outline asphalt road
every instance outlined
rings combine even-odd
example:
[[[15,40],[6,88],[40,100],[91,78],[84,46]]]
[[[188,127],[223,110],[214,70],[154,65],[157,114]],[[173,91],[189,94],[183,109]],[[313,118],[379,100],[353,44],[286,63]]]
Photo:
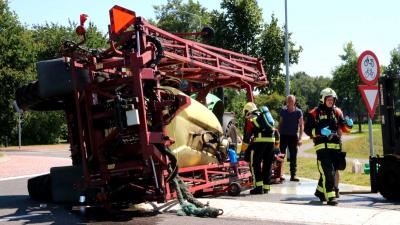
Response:
[[[269,194],[265,195],[249,195],[248,191],[242,192],[239,196],[233,197],[225,195],[215,197],[199,198],[203,202],[210,202],[211,206],[223,209],[225,213],[216,219],[191,217],[181,217],[176,215],[176,211],[180,206],[174,201],[159,205],[154,203],[138,205],[139,211],[131,209],[121,212],[106,213],[98,209],[87,208],[84,213],[77,208],[65,205],[50,204],[31,200],[28,195],[26,186],[28,177],[11,179],[0,180],[0,224],[145,224],[172,224],[176,225],[185,224],[199,224],[220,225],[224,224],[235,225],[252,224],[256,225],[261,224],[397,224],[400,219],[400,203],[388,202],[377,194],[360,194],[342,195],[339,201],[339,206],[333,207],[322,204],[313,195],[316,186],[315,181],[303,179],[298,183],[289,181],[279,185],[273,185]],[[6,153],[10,156],[15,155],[31,156],[42,160],[46,159],[51,161],[54,157],[63,158],[68,158],[69,154],[67,151],[57,153],[42,151],[40,153],[31,151],[19,152]],[[366,190],[362,188],[341,184],[341,190]],[[33,163],[28,166],[35,167]],[[0,170],[2,163],[0,161]]]

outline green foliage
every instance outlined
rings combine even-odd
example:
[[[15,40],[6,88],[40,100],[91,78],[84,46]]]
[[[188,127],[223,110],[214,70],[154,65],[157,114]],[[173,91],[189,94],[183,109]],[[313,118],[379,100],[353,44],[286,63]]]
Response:
[[[59,57],[59,48],[62,42],[66,40],[78,40],[75,30],[76,24],[70,23],[70,26],[62,26],[55,24],[35,25],[30,31],[20,24],[16,15],[8,8],[8,1],[0,0],[0,82],[3,86],[0,90],[0,130],[0,138],[4,140],[6,136],[11,144],[16,143],[17,139],[17,117],[15,111],[12,106],[12,103],[15,99],[15,92],[17,88],[31,81],[36,79],[34,66],[36,61]],[[25,112],[23,118],[22,128],[23,126],[22,139],[24,144],[53,143],[59,139],[60,135],[65,137],[66,129],[63,112],[48,112],[44,113],[30,112]],[[93,24],[89,24],[87,31],[87,47],[94,48],[105,47],[107,42],[104,36]]]
[[[13,108],[12,104],[15,98],[14,95],[16,89],[23,83],[28,80],[29,80],[29,76],[28,76],[23,72],[5,67],[0,69],[0,82],[2,86],[0,90],[0,105],[1,109],[0,114],[0,138],[4,140],[6,136],[11,142],[15,142],[17,139],[15,128],[17,123],[17,116]]]
[[[291,87],[292,93],[296,96],[296,100],[298,107],[302,109],[304,113],[305,112],[319,104],[319,94],[321,90],[331,85],[331,79],[322,76],[314,77],[310,76],[304,72],[296,72],[291,78]]]
[[[334,70],[331,88],[335,90],[338,96],[338,100],[337,105],[348,115],[355,117],[356,115],[359,125],[359,129],[361,129],[362,115],[366,113],[365,107],[358,89],[358,84],[360,84],[360,79],[358,75],[357,62],[357,55],[351,42],[348,42],[344,48],[344,55],[340,55],[341,59],[343,60],[343,64],[339,66]]]
[[[391,59],[390,63],[384,71],[384,75],[389,76],[396,76],[400,75],[400,47],[397,49],[393,49],[391,52]]]
[[[196,32],[201,31],[204,25],[209,24],[210,20],[210,15],[205,8],[201,6],[198,2],[194,2],[193,0],[189,0],[186,4],[181,2],[183,0],[168,0],[167,4],[163,5],[154,6],[157,21],[156,26],[160,27],[160,28],[173,33]]]
[[[24,121],[22,124],[22,132],[23,138],[22,140],[24,145],[41,144],[46,144],[59,143],[60,137],[65,136],[66,130],[64,113],[51,111],[52,112],[26,112],[24,116]]]
[[[275,121],[279,121],[280,117],[279,118],[280,111],[282,107],[285,103],[285,99],[286,97],[275,92],[269,95],[267,94],[260,94],[256,96],[255,97],[255,102],[258,107],[265,106],[267,106],[269,109]]]
[[[23,71],[29,68],[34,60],[34,52],[32,51],[34,44],[31,40],[29,33],[25,32],[25,30],[18,20],[17,16],[12,12],[10,10],[8,6],[8,2],[2,0],[0,3],[0,68],[8,67],[19,71]]]
[[[214,11],[213,13],[212,24],[216,31],[216,35],[212,43],[216,46],[249,55],[255,55],[258,41],[256,37],[261,32],[262,26],[262,11],[257,4],[257,0],[223,0],[221,3],[221,7],[224,11],[220,12]]]
[[[64,26],[52,23],[47,23],[43,25],[35,25],[31,31],[33,39],[36,44],[37,48],[37,61],[50,59],[60,57],[60,47],[64,41],[68,40],[77,42],[81,41],[80,40],[77,34],[76,36],[75,29],[78,24],[70,22],[69,26]],[[89,23],[89,25],[86,31],[87,40],[85,46],[89,48],[103,48],[107,46],[107,40],[105,37],[97,28],[93,23]]]
[[[269,92],[276,91],[279,93],[283,94],[285,90],[285,75],[281,73],[281,65],[285,63],[285,37],[284,28],[280,28],[278,25],[278,19],[272,14],[270,24],[265,24],[263,31],[262,31],[257,50],[257,55],[260,56],[264,63],[264,68],[270,83],[269,88]],[[288,47],[289,45],[289,64],[297,64],[302,47],[295,48],[295,42],[292,42],[290,38],[291,34],[287,34],[289,35]],[[266,93],[266,90],[262,91]]]
[[[234,112],[236,116],[237,123],[237,127],[241,129],[244,127],[244,121],[243,108],[246,103],[247,103],[247,99],[246,92],[242,90],[238,91],[233,89],[224,89],[225,103],[225,111],[232,112]]]

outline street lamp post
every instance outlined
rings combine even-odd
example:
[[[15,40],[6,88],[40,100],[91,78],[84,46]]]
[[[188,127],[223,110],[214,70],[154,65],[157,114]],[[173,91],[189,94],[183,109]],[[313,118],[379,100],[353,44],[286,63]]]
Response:
[[[285,53],[286,71],[286,92],[287,96],[290,95],[290,87],[289,70],[289,59],[288,42],[288,27],[287,10],[287,0],[285,0]]]

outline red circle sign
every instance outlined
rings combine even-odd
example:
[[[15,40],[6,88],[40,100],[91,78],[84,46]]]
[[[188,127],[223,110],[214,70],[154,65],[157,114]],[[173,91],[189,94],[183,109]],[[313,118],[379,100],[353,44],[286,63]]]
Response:
[[[365,51],[359,56],[358,61],[358,73],[360,78],[365,84],[370,85],[375,85],[379,78],[380,74],[380,67],[379,62],[375,54],[371,51],[367,50],[368,51]]]

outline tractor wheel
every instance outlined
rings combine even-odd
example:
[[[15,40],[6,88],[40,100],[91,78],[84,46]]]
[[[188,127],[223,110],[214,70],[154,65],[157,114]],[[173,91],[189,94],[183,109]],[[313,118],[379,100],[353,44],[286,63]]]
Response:
[[[379,169],[378,174],[377,181],[378,185],[378,189],[381,194],[385,199],[395,201],[400,201],[400,160],[394,157],[388,156],[390,157],[385,157],[383,163]]]
[[[241,188],[240,184],[236,182],[232,182],[229,186],[228,193],[230,196],[238,196],[241,192]]]
[[[35,177],[28,180],[28,185],[27,183],[29,195],[32,199],[39,201],[43,201],[48,202],[52,201],[51,182],[51,178],[50,174],[46,174],[39,176]]]
[[[39,85],[38,80],[34,82],[30,83],[21,87],[16,90],[16,100],[19,107],[24,110],[45,111],[49,111],[62,110],[64,109],[64,105],[62,101],[62,98],[54,99],[45,99],[40,96],[39,89]]]

